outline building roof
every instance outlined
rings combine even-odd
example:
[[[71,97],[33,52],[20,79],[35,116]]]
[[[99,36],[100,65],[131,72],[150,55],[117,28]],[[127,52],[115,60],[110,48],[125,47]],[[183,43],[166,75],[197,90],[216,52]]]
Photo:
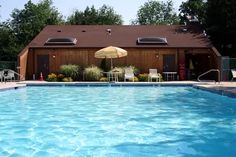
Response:
[[[59,47],[94,48],[100,48],[108,46],[116,46],[126,48],[150,47],[163,48],[208,48],[212,47],[212,46],[209,40],[203,32],[204,31],[196,31],[187,26],[177,25],[160,25],[156,26],[152,25],[93,25],[49,25],[44,28],[32,41],[28,46],[32,48],[37,47],[37,48],[46,47]],[[44,43],[50,38],[74,38],[78,41],[73,45],[48,45]],[[137,42],[138,38],[153,38],[166,38],[168,44],[138,44]]]

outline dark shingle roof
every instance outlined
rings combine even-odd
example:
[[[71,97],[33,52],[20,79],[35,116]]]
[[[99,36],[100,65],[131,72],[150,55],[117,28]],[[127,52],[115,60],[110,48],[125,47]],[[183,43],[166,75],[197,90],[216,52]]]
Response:
[[[126,25],[49,25],[44,28],[35,38],[29,45],[31,47],[51,47],[53,46],[44,45],[48,38],[58,38],[71,37],[77,39],[77,43],[73,46],[63,46],[66,47],[95,48],[100,48],[112,45],[112,46],[136,48],[137,47],[155,47],[159,48],[163,47],[174,48],[203,48],[212,47],[211,43],[205,35],[201,32],[189,29],[182,30],[186,26],[176,25],[172,25],[168,26],[164,25],[157,26],[141,25],[136,26]],[[136,43],[139,37],[159,37],[167,39],[167,45],[163,44],[152,45],[140,45]],[[54,47],[60,47],[59,45]]]

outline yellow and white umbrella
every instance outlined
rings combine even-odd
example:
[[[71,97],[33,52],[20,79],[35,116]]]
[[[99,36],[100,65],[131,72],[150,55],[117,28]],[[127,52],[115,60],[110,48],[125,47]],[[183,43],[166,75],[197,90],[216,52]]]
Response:
[[[96,52],[95,53],[95,58],[110,58],[111,60],[111,68],[113,68],[112,61],[113,58],[118,58],[122,57],[127,56],[127,51],[121,48],[112,46],[110,46],[99,50]]]

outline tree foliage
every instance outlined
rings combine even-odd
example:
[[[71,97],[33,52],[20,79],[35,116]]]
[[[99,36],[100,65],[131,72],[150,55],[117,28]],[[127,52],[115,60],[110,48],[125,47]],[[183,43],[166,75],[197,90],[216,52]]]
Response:
[[[234,0],[208,0],[207,5],[207,15],[206,22],[207,32],[210,36],[210,38],[221,53],[224,55],[236,56],[236,1]]]
[[[180,19],[182,24],[185,20],[186,22],[186,17],[189,16],[196,16],[200,22],[205,23],[206,13],[206,2],[203,1],[205,0],[187,0],[186,2],[182,2],[182,4],[181,4],[179,9],[180,13]]]
[[[137,13],[137,19],[131,23],[134,23],[132,24],[148,25],[152,25],[169,24],[175,24],[179,22],[178,16],[176,14],[173,10],[173,2],[170,0],[169,0],[165,3],[166,2],[161,2],[154,0],[152,0],[147,2],[142,6],[141,6]]]
[[[19,52],[19,47],[16,41],[16,39],[14,33],[10,27],[7,23],[1,23],[0,26],[0,61],[5,61],[16,60],[16,57]]]
[[[50,0],[43,0],[36,4],[32,3],[31,0],[29,0],[24,6],[24,8],[20,10],[18,9],[14,9],[11,15],[12,19],[0,24],[0,60],[16,60],[16,57],[20,50],[26,46],[43,28],[47,25],[59,24],[63,22],[62,17],[58,11],[57,10],[57,9],[52,6],[52,1]]]
[[[12,28],[15,33],[18,40],[23,46],[25,46],[43,29],[46,25],[59,24],[62,22],[62,17],[58,11],[53,7],[52,6],[52,1],[50,0],[45,0],[41,1],[37,4],[32,3],[31,0],[30,0],[24,5],[24,9],[20,10],[18,9],[14,9],[11,15],[12,19],[11,23],[10,23]]]
[[[108,5],[103,5],[102,7],[97,10],[96,10],[94,6],[90,7],[88,7],[83,11],[75,11],[72,15],[68,17],[67,23],[69,24],[84,25],[118,25],[122,24],[122,19],[121,15],[117,14],[112,7],[106,6]]]

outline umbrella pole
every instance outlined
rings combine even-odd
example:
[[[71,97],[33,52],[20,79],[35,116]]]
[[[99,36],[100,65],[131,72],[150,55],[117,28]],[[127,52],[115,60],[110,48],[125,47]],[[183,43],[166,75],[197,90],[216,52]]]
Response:
[[[111,69],[113,69],[112,57],[111,60]]]

